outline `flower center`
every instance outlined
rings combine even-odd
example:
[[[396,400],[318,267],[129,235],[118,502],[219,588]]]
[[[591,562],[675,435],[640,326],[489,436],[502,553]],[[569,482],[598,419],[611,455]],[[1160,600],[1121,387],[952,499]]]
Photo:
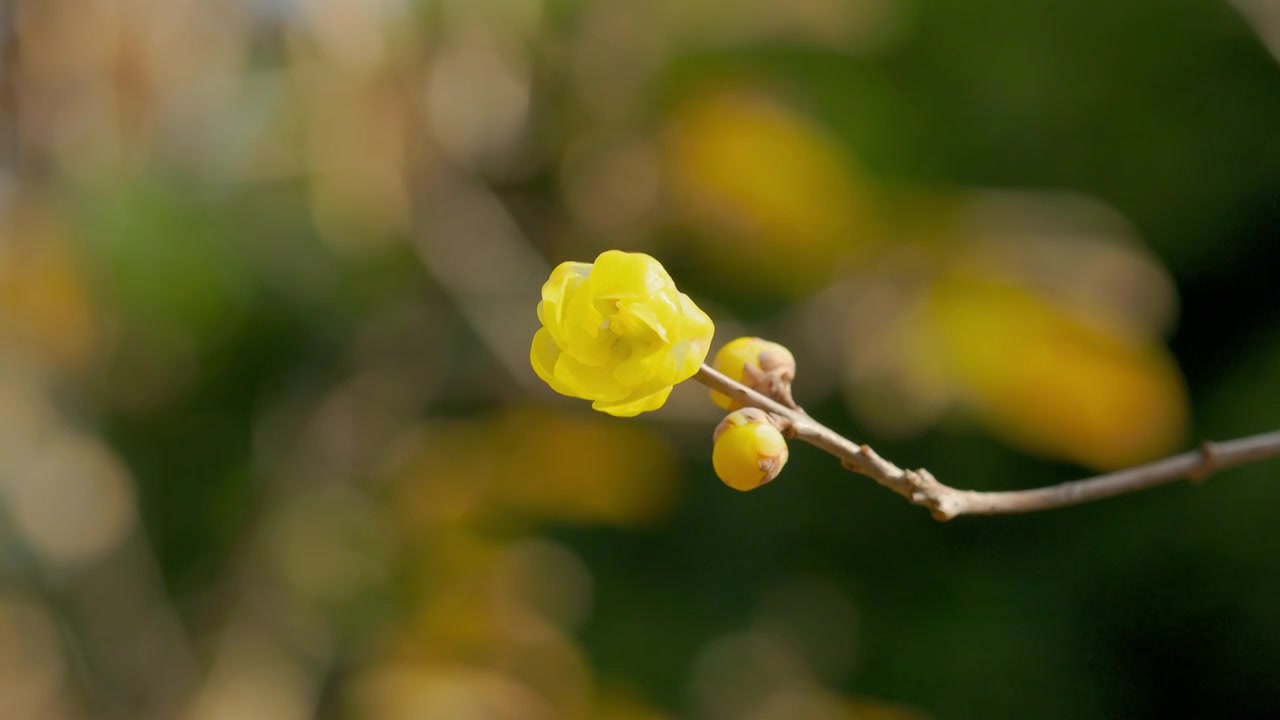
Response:
[[[616,335],[621,338],[634,336],[640,329],[643,325],[634,314],[625,309],[623,309],[614,313],[608,320],[609,329]]]

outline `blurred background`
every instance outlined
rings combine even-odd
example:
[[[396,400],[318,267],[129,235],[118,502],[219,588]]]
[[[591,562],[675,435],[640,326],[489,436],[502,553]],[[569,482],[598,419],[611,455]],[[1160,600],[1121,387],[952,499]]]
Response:
[[[778,481],[747,495],[725,488],[710,470],[710,434],[719,416],[700,386],[686,382],[659,413],[619,421],[550,392],[527,364],[539,287],[554,264],[616,248],[653,253],[717,323],[717,345],[747,333],[785,342],[799,358],[798,399],[831,426],[957,488],[1012,489],[1049,484],[1280,425],[1280,3],[1269,0],[232,0],[0,1],[0,719],[759,720],[1280,716],[1280,467],[1263,463],[1214,478],[1045,515],[933,522],[927,514],[802,445]]]

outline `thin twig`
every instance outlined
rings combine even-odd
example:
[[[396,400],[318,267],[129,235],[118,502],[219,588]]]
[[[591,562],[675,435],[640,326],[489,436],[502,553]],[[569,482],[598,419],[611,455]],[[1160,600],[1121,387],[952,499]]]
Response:
[[[704,364],[693,379],[748,406],[757,407],[770,413],[788,435],[813,445],[840,459],[845,468],[868,477],[920,506],[928,508],[937,520],[948,520],[961,515],[989,515],[1026,513],[1065,507],[1124,494],[1186,479],[1198,482],[1216,471],[1280,455],[1280,430],[1223,442],[1206,442],[1197,450],[1120,471],[1036,489],[999,492],[984,492],[956,489],[940,483],[926,469],[905,470],[880,457],[867,445],[857,444],[814,420],[801,409],[794,409],[743,385]]]

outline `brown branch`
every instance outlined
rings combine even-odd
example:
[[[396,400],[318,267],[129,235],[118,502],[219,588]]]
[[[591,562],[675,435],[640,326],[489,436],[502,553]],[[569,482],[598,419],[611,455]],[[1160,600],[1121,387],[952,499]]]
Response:
[[[878,456],[870,447],[853,442],[811,418],[802,409],[789,407],[741,384],[704,364],[693,379],[748,406],[768,411],[788,435],[813,445],[840,459],[845,468],[868,477],[920,506],[928,508],[937,520],[947,520],[962,515],[1018,514],[1066,507],[1171,483],[1181,479],[1199,481],[1216,471],[1280,455],[1280,430],[1219,443],[1206,442],[1199,449],[1140,466],[1076,481],[1028,490],[997,492],[984,492],[956,489],[940,483],[926,470],[905,470]]]

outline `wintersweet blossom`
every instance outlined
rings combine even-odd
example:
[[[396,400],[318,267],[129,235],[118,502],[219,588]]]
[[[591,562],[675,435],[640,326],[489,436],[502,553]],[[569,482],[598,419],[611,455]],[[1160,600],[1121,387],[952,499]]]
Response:
[[[707,356],[714,331],[712,320],[686,295],[680,292],[662,265],[648,254],[610,250],[599,255],[594,263],[565,262],[556,267],[542,289],[537,315],[542,325],[533,338],[530,356],[533,369],[556,393],[592,401],[594,409],[616,416],[632,416],[662,407],[675,385],[693,376]]]

